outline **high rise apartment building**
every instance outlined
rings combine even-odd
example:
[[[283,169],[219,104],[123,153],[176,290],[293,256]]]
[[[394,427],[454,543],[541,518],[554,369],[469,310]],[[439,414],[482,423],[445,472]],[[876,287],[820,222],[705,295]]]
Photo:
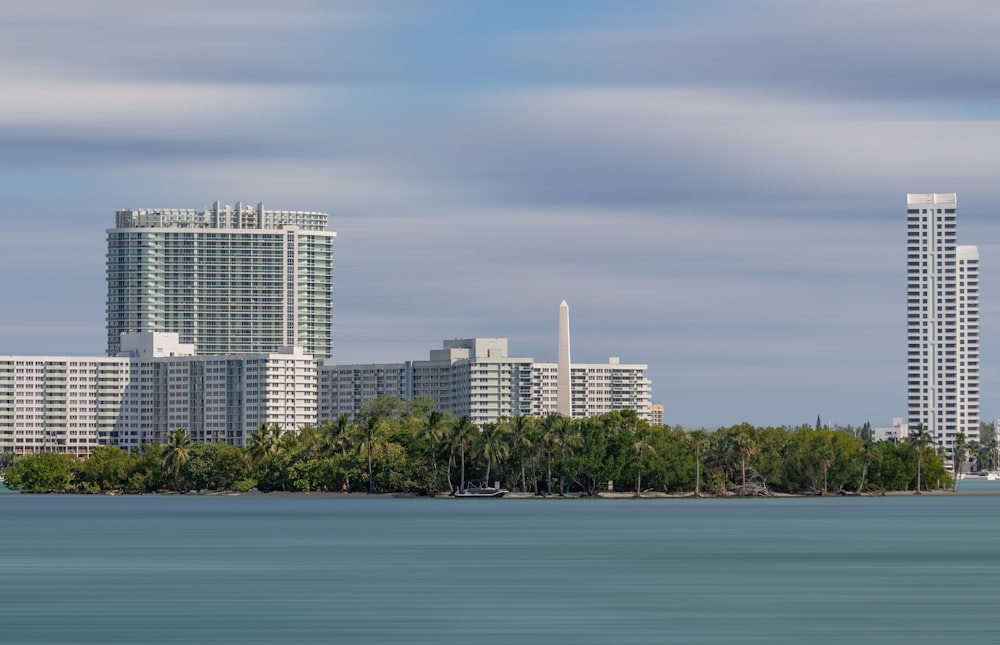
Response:
[[[457,416],[469,416],[477,426],[496,421],[503,417],[538,416],[559,411],[559,363],[536,363],[531,357],[509,357],[505,337],[446,340],[442,349],[431,350],[429,360],[390,364],[326,365],[319,368],[319,419],[333,419],[343,413],[355,417],[366,402],[380,396],[394,396],[406,400],[418,396],[430,396],[437,404],[437,409],[450,412]],[[570,364],[571,418],[581,418],[595,416],[615,410],[634,409],[640,418],[651,420],[651,383],[645,375],[646,365],[621,363],[616,357],[605,364]]]
[[[969,440],[979,440],[979,272],[977,247],[957,245],[957,201],[955,193],[942,194],[907,194],[907,360],[908,426],[911,432],[921,426],[931,434],[936,445],[950,452],[960,431]]]
[[[122,402],[129,379],[129,364],[127,359],[110,357],[26,356],[0,356],[0,452],[27,454],[39,452],[54,452],[83,457],[88,456],[92,448],[110,443],[116,427]]]
[[[299,347],[289,347],[276,353],[215,356],[195,355],[193,345],[179,343],[177,334],[147,332],[124,335],[121,353],[117,357],[0,356],[0,451],[20,454],[55,452],[85,457],[98,445],[115,445],[133,451],[145,443],[164,442],[171,431],[183,427],[199,443],[225,443],[244,446],[261,422],[276,423],[285,431],[295,431],[317,420],[316,362]]]
[[[299,347],[287,347],[277,352],[204,356],[195,354],[193,345],[179,343],[176,333],[129,333],[123,337],[120,355],[128,364],[129,373],[111,443],[132,451],[145,443],[166,441],[168,433],[178,428],[185,428],[192,440],[202,443],[226,443],[239,446],[245,445],[262,422],[278,424],[284,431],[297,431],[305,425],[315,423],[317,416],[316,362]]]
[[[328,214],[317,212],[265,210],[262,204],[222,206],[217,201],[211,209],[145,209],[117,211],[115,228],[107,230],[107,351],[111,357],[119,352],[121,333],[150,331],[179,333],[181,343],[192,344],[198,354],[214,355],[276,352],[285,346],[297,346],[316,359],[328,358],[332,350],[332,277],[334,232],[327,231]]]

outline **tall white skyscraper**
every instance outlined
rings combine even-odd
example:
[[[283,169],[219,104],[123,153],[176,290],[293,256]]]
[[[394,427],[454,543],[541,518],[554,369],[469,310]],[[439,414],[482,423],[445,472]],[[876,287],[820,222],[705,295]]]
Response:
[[[932,436],[936,445],[951,452],[958,432],[964,432],[967,440],[979,440],[979,272],[977,247],[957,245],[957,202],[955,193],[942,194],[907,194],[907,367],[908,425],[912,432],[922,425]]]
[[[217,201],[211,209],[142,209],[117,211],[115,228],[107,230],[107,315],[108,355],[115,355],[120,350],[120,335],[125,332],[155,331],[179,333],[181,342],[194,345],[198,354],[238,354],[275,352],[286,346],[299,346],[315,358],[328,358],[332,351],[332,273],[334,232],[327,231],[327,213],[265,210],[262,204],[222,206]]]

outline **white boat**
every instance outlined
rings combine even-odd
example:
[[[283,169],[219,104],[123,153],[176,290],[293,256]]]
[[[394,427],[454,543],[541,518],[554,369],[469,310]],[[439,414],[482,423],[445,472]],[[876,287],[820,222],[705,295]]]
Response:
[[[452,496],[458,498],[499,498],[510,492],[505,489],[500,488],[498,481],[494,486],[488,486],[479,484],[475,482],[470,482],[466,488],[457,488],[453,491]]]

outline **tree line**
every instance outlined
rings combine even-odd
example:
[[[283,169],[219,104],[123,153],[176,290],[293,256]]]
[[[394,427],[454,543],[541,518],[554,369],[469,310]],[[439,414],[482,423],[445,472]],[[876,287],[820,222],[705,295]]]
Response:
[[[356,419],[346,416],[287,432],[275,424],[263,423],[245,446],[194,443],[185,429],[174,429],[163,443],[146,444],[133,453],[109,446],[95,448],[86,460],[49,452],[19,457],[4,470],[8,488],[34,492],[123,492],[127,493],[207,491],[342,491],[431,495],[465,487],[470,481],[499,482],[508,490],[547,495],[653,491],[701,495],[838,494],[951,487],[953,479],[929,434],[920,428],[908,441],[874,443],[860,431],[822,426],[757,427],[744,423],[711,432],[650,424],[628,409],[585,419],[568,419],[553,413],[543,417],[518,416],[477,427],[471,419],[437,411],[433,400],[421,396],[406,403],[391,396],[366,402]],[[973,454],[967,445],[962,454]]]

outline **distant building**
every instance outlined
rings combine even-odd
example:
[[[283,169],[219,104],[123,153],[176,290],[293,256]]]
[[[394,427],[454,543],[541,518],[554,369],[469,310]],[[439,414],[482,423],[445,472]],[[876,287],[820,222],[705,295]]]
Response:
[[[262,422],[276,423],[286,431],[295,431],[317,420],[316,362],[299,347],[287,347],[278,352],[219,356],[194,355],[192,345],[179,343],[176,334],[141,333],[124,335],[121,356],[128,356],[129,377],[122,401],[121,412],[110,442],[127,449],[134,449],[144,443],[165,440],[168,433],[178,428],[185,428],[193,440],[202,443],[227,443],[239,446],[245,445]]]
[[[93,448],[110,442],[120,415],[122,399],[129,382],[129,363],[127,359],[106,357],[32,356],[0,356],[0,451],[21,454],[52,452],[86,457]]]
[[[957,246],[957,199],[954,193],[941,194],[907,194],[907,379],[908,425],[911,432],[921,426],[930,433],[936,445],[950,452],[960,431],[969,440],[979,440],[979,278],[978,251],[975,246]]]
[[[206,355],[266,353],[297,345],[319,360],[331,356],[333,233],[326,231],[328,215],[318,212],[265,210],[260,203],[254,208],[238,203],[233,207],[216,204],[210,209],[141,209],[117,211],[115,228],[107,230],[107,327],[108,355],[118,354],[121,334],[135,330],[179,333],[181,342],[194,345],[196,353]]]
[[[611,357],[607,363],[589,364],[572,364],[570,370],[572,411],[571,418],[582,418],[591,417],[618,410],[635,410],[642,419],[650,420],[651,383],[645,374],[647,364],[621,364],[619,357]],[[552,411],[557,411],[558,389],[556,385],[558,369],[557,363],[534,363],[532,367],[532,396],[531,415],[540,416]]]
[[[405,399],[425,395],[434,399],[439,410],[452,412],[457,416],[469,416],[478,425],[513,416],[539,416],[560,410],[560,363],[537,363],[530,357],[509,357],[507,338],[474,338],[444,341],[442,350],[431,350],[429,360],[387,364],[325,365],[319,369],[319,410],[321,419],[331,419],[343,414],[355,417],[364,403],[379,396],[390,395]],[[560,307],[560,355],[570,372],[563,382],[570,385],[569,410],[572,418],[592,417],[614,410],[634,409],[642,419],[650,419],[651,384],[645,373],[647,366],[643,364],[623,364],[615,356],[604,364],[568,364],[568,309],[564,301]]]
[[[893,418],[892,426],[876,426],[871,428],[872,434],[871,440],[874,442],[888,441],[898,443],[906,440],[909,436],[909,428],[908,424],[904,423],[902,418]]]
[[[650,423],[653,425],[663,425],[665,420],[664,407],[662,404],[650,404]]]
[[[144,443],[163,441],[171,430],[184,427],[197,442],[244,445],[262,421],[276,423],[286,430],[296,430],[317,420],[316,362],[300,348],[286,348],[283,352],[221,356],[195,356],[191,345],[179,343],[176,333],[127,333],[121,341],[122,353],[116,357],[0,356],[0,451],[19,454],[54,452],[86,457],[95,446],[116,445],[132,450]]]
[[[428,396],[434,399],[439,409],[453,412],[457,416],[469,416],[479,425],[507,416],[528,415],[532,413],[532,358],[512,358],[507,355],[507,339],[497,338],[444,340],[442,349],[430,351],[429,360],[390,364],[346,365],[326,365],[319,368],[319,406],[321,419],[335,418],[341,414],[356,416],[364,403],[380,396],[393,396],[406,400],[418,396]]]

